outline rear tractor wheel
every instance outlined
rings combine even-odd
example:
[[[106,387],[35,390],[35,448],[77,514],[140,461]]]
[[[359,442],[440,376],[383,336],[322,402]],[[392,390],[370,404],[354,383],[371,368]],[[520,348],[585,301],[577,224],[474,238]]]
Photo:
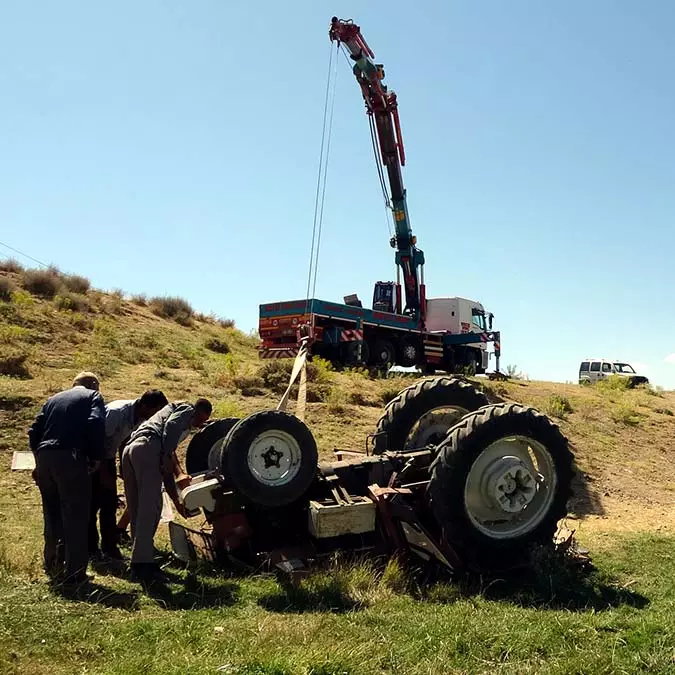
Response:
[[[431,507],[448,543],[455,548],[468,567],[475,570],[503,569],[526,561],[531,547],[536,544],[551,544],[560,519],[566,515],[573,474],[573,458],[566,439],[555,424],[535,409],[513,404],[499,404],[485,407],[467,416],[453,428],[438,449],[438,454],[430,469],[431,475],[428,491]]]
[[[236,418],[224,418],[213,420],[197,432],[191,439],[186,451],[186,471],[190,476],[210,470],[219,470],[221,465],[220,455],[224,439],[233,426],[240,420]]]
[[[449,429],[456,424],[467,414],[489,403],[487,397],[468,383],[456,378],[441,377],[430,379],[426,379],[404,389],[387,405],[383,414],[378,423],[373,450],[374,454],[380,454],[386,451],[413,451],[429,445],[436,445],[444,439]]]

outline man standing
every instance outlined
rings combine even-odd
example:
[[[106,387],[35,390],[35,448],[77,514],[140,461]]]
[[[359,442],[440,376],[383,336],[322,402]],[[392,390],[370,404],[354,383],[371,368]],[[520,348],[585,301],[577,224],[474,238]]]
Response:
[[[162,483],[180,515],[185,515],[184,507],[180,502],[174,476],[174,454],[179,444],[187,435],[190,429],[203,426],[211,415],[212,409],[211,403],[205,399],[198,399],[194,405],[184,402],[176,402],[168,404],[135,431],[124,449],[122,457],[122,469],[127,505],[129,511],[133,541],[131,563],[132,573],[135,579],[142,582],[163,581],[161,570],[154,562],[154,537],[160,520],[162,508]]]
[[[87,531],[91,492],[90,473],[97,469],[103,449],[105,434],[105,403],[99,392],[99,381],[93,373],[83,372],[74,379],[72,388],[54,395],[45,403],[28,432],[30,447],[35,456],[36,463],[35,478],[42,497],[44,525],[44,569],[50,576],[59,577],[63,571],[63,581],[67,583],[80,583],[85,581],[88,558]]]
[[[166,396],[159,390],[148,390],[140,398],[132,400],[116,400],[106,405],[105,438],[103,457],[98,470],[92,474],[92,491],[89,530],[89,557],[99,558],[101,554],[109,558],[120,560],[124,558],[118,548],[118,531],[116,522],[117,500],[117,487],[116,454],[121,445],[138,426],[152,416],[168,403]],[[100,521],[100,530],[101,550],[99,550],[99,533],[97,527],[97,517]]]

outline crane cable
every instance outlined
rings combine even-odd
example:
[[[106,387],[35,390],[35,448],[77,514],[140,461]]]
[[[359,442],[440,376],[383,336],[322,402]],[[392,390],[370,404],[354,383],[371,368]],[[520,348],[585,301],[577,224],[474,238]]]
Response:
[[[315,199],[309,269],[308,274],[306,302],[306,314],[309,310],[309,301],[315,292],[317,279],[318,265],[323,219],[328,161],[332,134],[332,128],[337,76],[337,58],[333,64],[333,46],[331,45],[329,57],[328,71],[325,95],[321,143]]]

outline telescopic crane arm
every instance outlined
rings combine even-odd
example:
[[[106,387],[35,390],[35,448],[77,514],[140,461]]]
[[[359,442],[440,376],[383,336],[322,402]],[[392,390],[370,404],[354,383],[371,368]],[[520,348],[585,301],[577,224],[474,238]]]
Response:
[[[387,172],[395,230],[395,234],[390,243],[396,251],[395,262],[403,274],[405,297],[404,313],[410,314],[419,320],[423,320],[425,311],[425,291],[423,277],[424,254],[416,245],[416,238],[411,231],[401,169],[406,162],[400,127],[396,94],[383,83],[385,75],[383,65],[374,63],[374,55],[362,35],[359,27],[350,20],[342,20],[333,16],[329,33],[330,40],[345,46],[354,64],[353,71],[360,86],[368,115],[374,120],[381,160]],[[397,305],[400,312],[401,303],[399,298]]]

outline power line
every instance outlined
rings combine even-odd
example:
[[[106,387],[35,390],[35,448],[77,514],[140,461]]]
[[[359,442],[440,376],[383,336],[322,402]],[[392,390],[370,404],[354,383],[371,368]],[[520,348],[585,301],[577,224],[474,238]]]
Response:
[[[49,265],[21,251],[1,241],[0,240],[0,245],[42,266],[48,269]]]

